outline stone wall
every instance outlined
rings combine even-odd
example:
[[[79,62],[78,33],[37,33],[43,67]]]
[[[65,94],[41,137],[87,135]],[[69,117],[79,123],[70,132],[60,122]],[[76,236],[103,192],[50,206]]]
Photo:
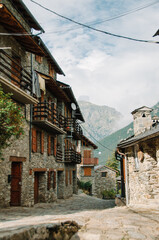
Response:
[[[10,202],[10,198],[11,184],[8,180],[8,176],[11,175],[11,167],[12,163],[10,159],[11,155],[13,157],[22,157],[26,159],[22,164],[22,182],[26,182],[29,176],[28,167],[29,169],[29,129],[30,129],[28,120],[28,115],[25,116],[27,116],[25,120],[23,122],[24,135],[23,135],[18,139],[14,139],[12,138],[10,142],[10,146],[5,149],[2,153],[4,160],[0,160],[1,167],[0,170],[0,176],[2,180],[1,184],[0,185],[0,206],[9,206]],[[27,190],[26,185],[28,184],[23,184],[22,187],[21,192],[22,190],[22,196]],[[29,106],[27,106],[27,110],[29,111]],[[25,109],[25,106],[23,106],[23,109]]]
[[[110,169],[105,167],[104,165],[102,168],[96,170],[95,173],[95,188],[93,194],[93,195],[97,197],[102,198],[102,191],[107,190],[116,190],[116,172]],[[102,172],[106,172],[106,177],[102,177]]]
[[[144,156],[143,160],[138,159],[138,162],[139,166],[136,170],[135,161],[134,149],[133,147],[126,149],[126,152],[128,152],[128,177],[129,199],[129,204],[145,204],[152,201],[157,201],[159,198],[159,139],[155,139],[157,140],[148,140],[140,144],[140,149],[142,146]]]

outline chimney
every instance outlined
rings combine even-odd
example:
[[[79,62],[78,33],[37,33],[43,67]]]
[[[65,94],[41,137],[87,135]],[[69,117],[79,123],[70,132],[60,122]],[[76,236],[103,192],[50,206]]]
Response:
[[[151,128],[152,124],[151,112],[154,110],[145,106],[142,107],[137,109],[135,109],[132,113],[134,121],[133,123],[134,125],[134,135],[136,136],[142,133]]]

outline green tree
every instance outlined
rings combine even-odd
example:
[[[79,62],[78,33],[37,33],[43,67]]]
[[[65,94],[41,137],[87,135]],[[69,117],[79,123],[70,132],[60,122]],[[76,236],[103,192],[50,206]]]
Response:
[[[120,174],[119,166],[120,167],[119,163],[120,165],[119,161],[116,160],[115,156],[115,152],[113,152],[112,156],[109,158],[108,159],[106,163],[106,167],[107,166],[117,171],[117,178]]]
[[[0,87],[0,157],[2,160],[2,150],[10,144],[11,144],[11,137],[13,136],[16,138],[18,138],[24,133],[22,125],[23,121],[23,115],[21,107],[19,107],[16,103],[15,104],[11,98],[11,95],[13,94],[8,94],[4,93],[1,86]]]

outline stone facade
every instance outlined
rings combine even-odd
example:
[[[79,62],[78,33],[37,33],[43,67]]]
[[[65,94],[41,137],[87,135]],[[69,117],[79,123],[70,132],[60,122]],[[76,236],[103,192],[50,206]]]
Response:
[[[146,204],[157,201],[159,198],[159,153],[158,155],[159,149],[159,139],[151,139],[151,140],[140,143],[139,142],[139,147],[142,148],[143,155],[143,159],[137,158],[134,157],[134,147],[130,147],[125,149],[126,152],[128,152],[128,170],[127,168],[128,176],[128,202],[130,205],[139,204]],[[136,168],[136,161],[138,161],[138,165]]]
[[[102,198],[102,191],[107,190],[116,190],[116,171],[108,167],[104,166],[99,166],[98,163],[98,159],[94,157],[94,149],[97,149],[97,146],[84,136],[83,135],[82,142],[81,150],[82,156],[82,161],[80,165],[78,165],[78,169],[77,171],[79,180],[85,182],[90,182],[92,185],[91,194],[99,198]]]
[[[13,100],[22,107],[24,114],[24,121],[23,126],[25,134],[18,139],[13,139],[10,146],[3,150],[4,161],[0,160],[0,176],[2,180],[0,186],[0,206],[18,205],[27,206],[32,206],[38,202],[50,202],[54,201],[58,198],[69,198],[73,193],[77,193],[77,163],[70,158],[67,162],[65,158],[66,144],[66,140],[68,140],[71,147],[73,146],[75,150],[79,148],[80,140],[77,141],[77,136],[72,135],[70,141],[70,134],[61,126],[56,126],[57,120],[54,121],[54,124],[49,122],[48,113],[44,111],[44,105],[40,105],[43,107],[38,108],[39,104],[31,105],[17,100]],[[2,47],[12,47],[8,50],[4,50],[9,56],[12,59],[14,51],[18,55],[21,60],[21,67],[31,74],[32,70],[45,75],[44,81],[56,81],[56,76],[57,72],[62,75],[62,71],[56,62],[46,49],[46,47],[42,46],[42,51],[45,51],[45,57],[43,57],[41,62],[38,62],[35,55],[30,53],[30,49],[26,49],[12,36],[0,37],[0,43]],[[70,117],[72,119],[70,101],[76,101],[73,96],[68,94],[65,98],[63,97],[64,93],[56,83],[54,89],[46,85],[46,91],[41,98],[38,99],[40,103],[48,104],[50,98],[56,107],[57,112],[56,115],[57,118],[59,112],[64,116],[66,121],[68,116],[65,116],[65,111],[70,112]],[[30,33],[30,27],[27,22],[19,12],[8,0],[2,2],[19,21],[25,29]],[[61,155],[61,159],[57,161],[57,154],[58,146],[60,146]],[[0,77],[4,78],[7,82],[11,81],[8,77],[1,72]],[[0,26],[1,32],[6,32],[5,25]],[[53,76],[50,72],[50,65],[52,65]],[[33,94],[27,91],[25,92],[29,95]],[[40,118],[37,116],[41,114]]]
[[[157,124],[153,128],[152,124],[153,124],[150,113],[150,109],[145,106],[145,113],[143,110],[141,115],[141,109],[137,109],[135,114],[137,118],[134,123],[134,124],[140,133],[136,136],[123,141],[120,143],[118,145],[122,151],[126,154],[127,160],[124,165],[125,179],[125,188],[127,204],[131,205],[142,204],[152,205],[153,204],[159,204],[159,144],[159,128]],[[145,120],[141,122],[146,123],[141,125],[141,132],[139,125],[136,126],[136,121],[140,122],[141,121],[141,117]],[[145,132],[142,131],[145,125]],[[147,123],[149,123],[149,128],[147,128]],[[150,118],[151,120],[151,127],[150,124]],[[139,116],[139,121],[137,120]],[[148,109],[148,114],[147,110]]]
[[[105,190],[112,190],[116,191],[116,171],[112,169],[105,166],[99,166],[101,167],[97,167],[95,171],[95,184],[94,191],[93,195],[99,198],[102,198],[102,192]]]

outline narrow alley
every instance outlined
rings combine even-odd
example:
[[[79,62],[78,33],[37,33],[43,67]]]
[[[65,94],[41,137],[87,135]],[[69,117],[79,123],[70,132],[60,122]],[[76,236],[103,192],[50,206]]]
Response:
[[[55,203],[40,203],[31,208],[23,207],[6,208],[1,210],[0,219],[0,239],[7,239],[16,233],[35,226],[64,222],[70,220],[76,221],[82,228],[70,240],[103,240],[107,239],[112,240],[139,240],[143,239],[148,240],[159,240],[159,227],[158,210],[130,209],[126,207],[115,207],[114,200],[103,200],[80,193],[79,195],[75,195],[71,198],[66,200],[59,200]]]

